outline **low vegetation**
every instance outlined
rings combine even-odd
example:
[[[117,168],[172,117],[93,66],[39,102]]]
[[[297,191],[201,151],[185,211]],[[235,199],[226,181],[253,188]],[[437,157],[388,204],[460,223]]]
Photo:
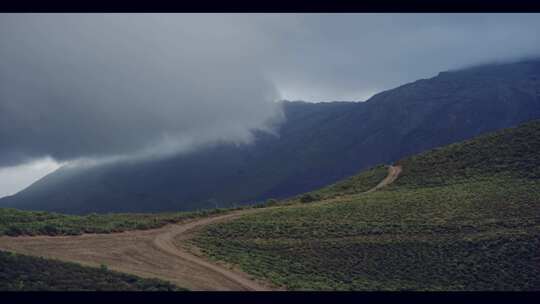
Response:
[[[189,212],[165,213],[122,213],[100,214],[91,214],[83,216],[71,215],[38,211],[25,211],[7,208],[0,208],[0,235],[16,236],[21,235],[79,235],[83,233],[106,233],[119,232],[131,230],[142,230],[162,227],[167,224],[179,222],[184,220],[226,212],[228,209],[217,209]]]
[[[283,204],[283,205],[299,203],[309,203],[322,200],[327,200],[349,195],[362,193],[371,189],[387,176],[388,172],[388,166],[380,165],[365,171],[361,174],[355,175],[320,189],[299,195],[296,196],[282,202],[277,202],[277,204]]]
[[[400,161],[404,171],[395,183],[378,191],[366,194],[341,188],[340,183],[319,190],[320,201],[271,209],[226,223],[209,226],[193,241],[210,258],[235,264],[250,274],[291,290],[540,290],[540,274],[538,270],[540,257],[540,152],[540,121],[535,121],[516,128],[505,130],[423,153]],[[375,169],[360,174],[344,183],[360,182],[359,190],[367,190],[362,182],[379,173]]]
[[[285,204],[306,203],[335,197],[344,194],[360,193],[373,187],[386,176],[387,170],[385,166],[378,166],[359,176],[354,176],[333,185],[280,202],[274,199],[269,199],[263,203],[250,206],[245,206],[234,208],[224,208],[187,212],[155,213],[120,213],[77,215],[71,215],[42,211],[27,211],[10,208],[0,208],[0,235],[16,236],[23,235],[33,236],[38,235],[79,235],[83,233],[109,233],[133,230],[142,230],[158,228],[170,223],[175,223],[185,220],[247,208],[262,208]]]
[[[135,276],[107,270],[106,264],[99,268],[86,267],[73,263],[63,262],[47,259],[0,251],[0,291],[177,291],[186,290],[177,287],[167,282],[156,279],[148,279]]]

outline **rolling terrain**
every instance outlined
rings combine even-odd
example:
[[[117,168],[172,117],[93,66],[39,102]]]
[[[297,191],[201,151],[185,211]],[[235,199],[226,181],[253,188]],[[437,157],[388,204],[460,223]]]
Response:
[[[39,235],[48,235],[52,236],[65,235],[80,235],[84,233],[107,233],[120,232],[132,230],[144,230],[162,227],[168,224],[225,212],[231,210],[219,209],[205,210],[193,212],[159,213],[155,214],[149,213],[120,213],[98,214],[91,214],[83,216],[54,213],[42,211],[25,211],[9,208],[0,208],[0,235],[15,236],[24,235],[28,236]]]
[[[137,162],[123,162],[86,168],[64,167],[50,174],[14,196],[0,199],[0,206],[31,210],[42,210],[76,214],[118,212],[148,212],[181,211],[229,207],[263,201],[270,198],[281,199],[314,190],[382,163],[392,163],[404,157],[430,149],[466,139],[488,132],[513,126],[540,117],[540,60],[531,60],[514,63],[493,64],[442,73],[430,79],[423,79],[377,94],[365,102],[338,102],[326,103],[282,102],[286,120],[273,134],[254,132],[254,142],[240,145],[223,143],[201,148],[193,152],[163,159]]]
[[[402,170],[397,180],[389,186],[370,193],[342,194],[348,189],[334,186],[324,199],[304,204],[294,204],[286,208],[265,210],[225,223],[208,226],[192,241],[209,258],[230,263],[248,273],[291,290],[540,290],[540,276],[537,270],[540,263],[540,120],[434,150],[397,161]]]
[[[179,224],[172,224],[159,229],[143,230],[137,230],[119,233],[84,234],[80,236],[38,236],[0,237],[0,249],[23,254],[79,263],[86,266],[98,267],[104,263],[111,270],[128,273],[145,278],[158,278],[192,290],[268,290],[266,286],[257,283],[241,272],[235,272],[208,262],[179,247],[174,246],[172,241],[174,237],[180,237],[189,231],[210,223],[233,219],[239,215],[259,210],[244,210],[239,214],[234,212],[226,214],[189,221]]]
[[[540,259],[540,153],[540,120],[401,159],[393,166],[378,166],[326,187],[281,201],[270,201],[257,206],[187,217],[177,217],[176,222],[154,229],[132,225],[120,233],[105,229],[96,234],[68,235],[0,236],[0,249],[25,254],[59,259],[96,267],[105,264],[112,270],[124,272],[147,278],[158,278],[194,290],[540,290],[540,277],[537,271]],[[36,229],[34,234],[47,234],[47,230]],[[85,224],[103,226],[103,222],[95,221]]]
[[[208,261],[194,252],[188,241],[199,229],[210,224],[233,220],[238,217],[268,209],[287,208],[287,205],[270,207],[262,205],[255,207],[236,210],[226,210],[219,212],[208,212],[194,216],[190,213],[183,216],[179,212],[174,219],[180,223],[167,225],[163,228],[141,231],[148,228],[143,225],[124,225],[127,218],[134,223],[140,220],[144,225],[149,219],[141,215],[127,216],[122,214],[114,216],[95,215],[93,221],[88,221],[85,217],[12,210],[0,214],[1,223],[7,223],[16,213],[18,220],[14,225],[24,223],[17,231],[19,236],[0,235],[0,249],[42,257],[56,258],[61,260],[80,263],[89,266],[107,265],[114,270],[151,278],[159,278],[193,290],[245,290],[260,291],[281,289],[262,280],[255,280],[241,271]],[[400,171],[390,167],[388,177],[379,183],[374,178],[387,171],[383,165],[370,171],[362,180],[354,180],[355,189],[375,190],[392,182]],[[84,231],[95,231],[99,233],[74,236],[68,232],[73,231],[74,227],[84,227]],[[120,233],[114,229],[102,229],[112,225],[104,225],[108,221],[115,227],[124,227],[127,231]],[[155,218],[167,218],[167,215],[159,215]],[[72,288],[77,288],[77,283],[72,281]],[[26,289],[38,288],[33,284]],[[352,184],[348,179],[344,184]],[[66,226],[66,218],[71,226]],[[53,228],[39,229],[44,226]],[[11,285],[4,288],[10,289]],[[25,235],[22,232],[33,236]]]

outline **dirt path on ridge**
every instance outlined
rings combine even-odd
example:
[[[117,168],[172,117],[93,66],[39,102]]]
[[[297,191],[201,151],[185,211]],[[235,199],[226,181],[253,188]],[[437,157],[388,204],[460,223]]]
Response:
[[[240,210],[220,215],[196,219],[180,223],[168,225],[158,229],[133,231],[105,234],[85,234],[78,236],[22,236],[14,237],[0,236],[0,249],[35,256],[40,256],[65,261],[77,262],[87,266],[99,267],[102,263],[107,265],[109,269],[149,278],[158,278],[169,281],[179,286],[194,290],[237,290],[254,291],[273,290],[269,285],[258,282],[248,275],[238,270],[230,269],[193,254],[186,249],[175,245],[175,241],[188,239],[194,232],[208,225],[232,220],[243,215],[259,212],[270,208]],[[375,191],[395,181],[401,172],[401,166],[390,166],[388,176],[376,186],[365,193]]]
[[[365,193],[369,193],[375,191],[392,183],[396,180],[402,171],[402,167],[399,165],[395,165],[397,166],[389,166],[388,173],[388,175],[377,185],[373,188],[365,192]]]

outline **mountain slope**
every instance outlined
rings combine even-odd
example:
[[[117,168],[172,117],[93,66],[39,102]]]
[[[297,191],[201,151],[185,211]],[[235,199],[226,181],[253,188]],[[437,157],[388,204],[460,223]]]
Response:
[[[540,290],[540,275],[538,271],[540,257],[540,121],[536,120],[526,124],[433,150],[400,160],[403,171],[394,183],[378,191],[369,193],[352,193],[338,186],[325,188],[327,196],[340,198],[275,209],[245,216],[232,222],[210,226],[192,241],[210,258],[239,265],[242,270],[292,290]],[[353,180],[364,180],[363,175],[373,173],[367,170]]]
[[[287,120],[279,129],[279,136],[257,132],[255,141],[249,145],[221,144],[204,148],[190,154],[140,163],[126,163],[105,165],[88,169],[61,168],[18,194],[0,200],[0,206],[72,213],[103,212],[150,212],[221,207],[273,198],[281,198],[313,190],[377,164],[392,162],[405,156],[502,128],[510,127],[529,120],[540,117],[540,61],[535,60],[517,63],[485,66],[443,73],[433,78],[420,80],[376,95],[366,102],[360,103],[341,102],[316,104],[289,102],[283,104]]]
[[[229,221],[244,215],[267,210],[268,204],[233,210],[211,210],[203,214],[184,213],[168,214],[116,214],[80,216],[72,215],[53,214],[41,211],[23,211],[12,209],[0,209],[0,222],[5,224],[0,226],[0,235],[4,232],[10,237],[0,237],[0,249],[14,252],[47,257],[90,265],[108,265],[112,269],[133,274],[159,278],[196,290],[274,290],[264,282],[258,282],[241,272],[212,263],[191,253],[185,249],[185,243],[197,230],[214,223]],[[45,268],[48,264],[41,260],[34,260],[34,263],[20,267],[10,267],[6,261],[6,289],[17,288],[19,285],[28,289],[37,288],[57,288],[54,282],[49,282],[38,275],[28,273],[31,265]],[[345,185],[348,191],[358,191],[362,189],[372,189],[382,181],[373,179],[382,171],[389,171],[383,165],[367,173],[365,177],[347,180],[339,184],[340,190]],[[177,223],[149,231],[140,231],[149,225],[163,226],[163,220]],[[62,237],[40,236],[20,238],[11,236],[15,234],[48,235],[70,235]],[[334,187],[321,189],[322,193],[331,193]],[[88,232],[97,232],[97,234],[75,235],[81,231]],[[76,287],[77,283],[70,279],[63,279]],[[134,230],[126,233],[111,233],[125,230]],[[54,277],[63,272],[53,272]],[[2,264],[2,254],[0,250],[0,264]],[[3,284],[0,277],[0,290]],[[284,208],[282,205],[272,208]]]

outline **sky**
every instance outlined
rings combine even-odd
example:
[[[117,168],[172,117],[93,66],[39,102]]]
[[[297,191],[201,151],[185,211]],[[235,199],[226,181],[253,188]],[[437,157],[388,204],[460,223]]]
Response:
[[[87,161],[120,161],[124,159],[144,159],[193,150],[202,145],[220,142],[250,143],[252,130],[258,129],[273,132],[285,118],[277,100],[332,101],[364,101],[374,94],[421,78],[433,77],[439,72],[484,63],[515,60],[540,55],[540,19],[538,14],[0,14],[0,197],[15,193],[63,164]]]

